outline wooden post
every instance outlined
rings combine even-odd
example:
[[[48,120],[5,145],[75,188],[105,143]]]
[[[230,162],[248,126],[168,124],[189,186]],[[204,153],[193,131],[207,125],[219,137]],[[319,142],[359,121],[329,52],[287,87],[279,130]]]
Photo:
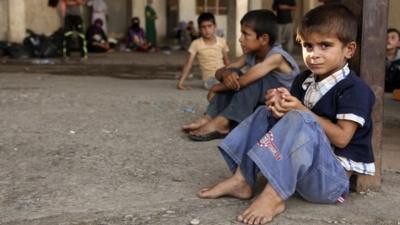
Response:
[[[227,25],[227,43],[230,49],[229,54],[230,58],[235,58],[241,55],[242,51],[238,40],[241,34],[240,28],[240,21],[243,16],[248,10],[249,3],[248,0],[237,0],[233,1],[229,1],[228,8],[228,13],[227,18],[228,16]]]
[[[376,98],[372,116],[374,129],[372,141],[374,152],[376,167],[376,176],[364,176],[358,175],[354,181],[353,185],[356,191],[379,190],[381,183],[382,161],[382,141],[383,117],[383,100],[384,88],[386,45],[386,35],[388,12],[388,0],[342,0],[342,3],[352,10],[355,15],[359,18],[359,30],[358,51],[354,58],[350,63],[351,68],[359,73],[361,77],[372,89],[375,94]]]

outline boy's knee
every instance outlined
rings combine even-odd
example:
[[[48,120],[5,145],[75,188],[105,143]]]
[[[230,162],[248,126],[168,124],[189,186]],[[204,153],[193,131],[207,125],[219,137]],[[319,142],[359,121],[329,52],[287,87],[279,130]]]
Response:
[[[309,112],[298,110],[292,110],[287,113],[285,113],[287,114],[283,117],[294,122],[297,121],[312,122],[316,121],[315,117]]]

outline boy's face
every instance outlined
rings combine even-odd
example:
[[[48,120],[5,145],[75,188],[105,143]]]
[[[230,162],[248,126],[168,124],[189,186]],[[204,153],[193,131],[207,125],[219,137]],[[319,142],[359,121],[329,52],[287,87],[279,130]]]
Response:
[[[336,35],[325,35],[316,33],[312,33],[304,36],[307,37],[300,37],[301,45],[302,45],[303,59],[306,65],[313,73],[319,77],[319,81],[327,77],[338,70],[342,68],[353,55],[355,51],[356,47],[356,42],[351,42],[344,46],[342,42],[338,39]]]
[[[212,21],[202,21],[200,27],[200,31],[203,38],[208,39],[213,37],[215,32],[216,26]]]
[[[251,28],[245,25],[241,25],[241,35],[239,39],[240,44],[244,54],[253,53],[261,49],[261,48],[263,44],[265,45],[266,40],[268,44],[268,40],[263,36],[257,38],[257,35],[255,31]]]
[[[399,35],[395,32],[390,32],[388,33],[387,34],[387,44],[386,49],[389,50],[395,49],[399,47],[400,47],[400,39]]]

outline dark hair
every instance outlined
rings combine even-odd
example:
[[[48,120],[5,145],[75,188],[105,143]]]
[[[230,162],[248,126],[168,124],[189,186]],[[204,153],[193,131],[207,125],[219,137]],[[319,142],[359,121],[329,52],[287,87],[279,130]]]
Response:
[[[132,25],[133,24],[135,20],[136,21],[140,24],[140,18],[138,17],[132,17],[131,20]]]
[[[249,27],[254,30],[254,31],[257,35],[257,38],[265,34],[268,34],[269,38],[269,44],[272,45],[276,41],[277,31],[277,20],[275,15],[272,11],[264,9],[260,10],[253,10],[246,13],[243,17],[240,22],[241,25]]]
[[[397,34],[400,39],[400,31],[395,28],[388,28],[387,31],[387,35],[389,33],[393,33],[391,32],[397,33]]]
[[[98,18],[96,19],[95,20],[93,24],[95,24],[100,23],[102,27],[103,23],[103,20],[99,18]]]
[[[200,14],[197,20],[198,26],[200,27],[202,23],[206,21],[210,21],[215,25],[216,23],[215,18],[213,14],[208,12],[204,12]]]
[[[311,33],[328,34],[335,35],[343,44],[347,44],[357,39],[357,35],[358,25],[357,20],[353,13],[346,7],[344,5],[332,3],[333,4],[328,4],[317,7],[311,10],[305,14],[300,23],[297,32],[298,37],[303,37]]]

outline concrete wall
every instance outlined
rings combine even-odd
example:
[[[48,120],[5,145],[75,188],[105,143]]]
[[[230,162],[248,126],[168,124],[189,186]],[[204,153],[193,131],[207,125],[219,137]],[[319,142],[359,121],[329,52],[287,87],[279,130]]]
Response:
[[[24,0],[10,0],[8,3],[8,16],[9,21],[8,28],[8,40],[12,42],[22,42],[22,41],[26,35],[25,36],[26,24],[25,15],[26,9]]]
[[[163,40],[166,36],[167,29],[166,18],[166,0],[160,1],[162,0],[154,0],[153,3],[153,7],[155,10],[157,14],[158,18],[156,21],[156,25],[158,40],[162,42]],[[146,4],[146,0],[133,0],[132,5],[132,17],[135,16],[139,17],[141,21],[143,28],[145,27],[145,18],[144,11]]]
[[[21,0],[25,2],[25,25],[22,26],[33,30],[38,33],[49,35],[61,26],[62,22],[59,15],[59,10],[47,7],[47,0]],[[16,2],[16,0],[0,0],[0,40],[8,40],[9,36],[10,22],[12,22],[11,29],[15,29],[21,21],[15,20],[22,20],[23,16],[14,17],[10,20],[8,1]],[[159,18],[156,23],[158,34],[161,42],[166,34],[166,0],[154,0],[154,7],[158,14]],[[195,0],[179,0],[179,20],[189,21],[190,20],[196,21],[198,16],[196,13]],[[132,0],[132,15],[126,15],[127,10],[123,9],[124,14],[110,15],[110,17],[125,17],[117,20],[129,20],[130,17],[137,16],[142,19],[144,27],[144,9],[146,0]],[[400,15],[398,11],[400,8],[400,1],[396,0],[389,0],[389,16],[388,23],[389,27],[394,27],[400,30]],[[297,0],[298,9],[295,14],[295,28],[298,21],[305,12],[319,4],[318,0]],[[249,9],[253,9],[262,8],[271,9],[272,0],[249,0]],[[227,35],[227,15],[216,15],[217,25]],[[111,5],[123,0],[106,0]],[[118,33],[124,29],[119,26]],[[20,37],[15,38],[20,40]]]
[[[396,0],[390,0],[389,3],[389,14],[388,23],[388,27],[395,28],[399,29],[400,31],[400,12],[399,14],[400,7],[400,1]]]
[[[107,23],[108,35],[111,37],[116,38],[120,38],[124,36],[126,34],[128,26],[130,25],[131,12],[127,8],[129,3],[125,0],[119,0],[118,4],[116,4],[115,0],[105,0],[106,3],[108,7],[108,18]],[[91,17],[89,17],[90,19],[91,21]]]
[[[0,41],[2,41],[7,40],[8,34],[8,4],[7,0],[0,0]]]
[[[197,23],[197,19],[199,15],[196,12],[196,1],[194,0],[180,0],[179,3],[179,21],[183,21],[187,22],[191,20],[194,21],[196,27],[198,30]],[[225,15],[215,15],[217,25],[217,29],[221,29],[224,33],[226,38],[227,32],[227,16]]]
[[[49,35],[51,34],[62,26],[60,14],[58,10],[53,8],[48,7],[48,0],[25,0],[26,14],[26,27],[34,31],[34,32]]]

